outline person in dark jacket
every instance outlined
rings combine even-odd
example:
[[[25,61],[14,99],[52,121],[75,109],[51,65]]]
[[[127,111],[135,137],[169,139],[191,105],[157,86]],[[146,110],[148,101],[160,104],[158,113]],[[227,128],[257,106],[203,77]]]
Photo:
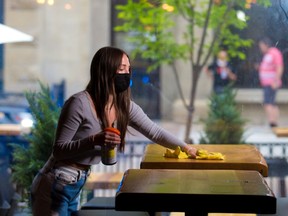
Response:
[[[221,93],[225,87],[229,85],[229,84],[237,79],[237,78],[234,72],[233,72],[228,60],[228,55],[226,51],[224,50],[220,50],[217,55],[217,57],[212,64],[208,66],[208,74],[213,80],[213,91],[217,94]]]

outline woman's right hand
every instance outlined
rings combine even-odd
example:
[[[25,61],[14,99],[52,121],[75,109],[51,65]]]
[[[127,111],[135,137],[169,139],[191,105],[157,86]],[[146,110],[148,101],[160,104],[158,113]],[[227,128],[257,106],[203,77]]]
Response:
[[[195,159],[197,155],[197,150],[198,152],[197,148],[193,147],[189,145],[184,145],[186,146],[182,147],[183,151],[187,153],[191,158]]]
[[[102,146],[105,144],[103,143],[110,145],[115,146],[113,145],[118,145],[122,142],[121,141],[120,133],[118,134],[110,130],[104,130],[100,132],[92,136],[94,137],[92,138],[95,145],[99,145]]]

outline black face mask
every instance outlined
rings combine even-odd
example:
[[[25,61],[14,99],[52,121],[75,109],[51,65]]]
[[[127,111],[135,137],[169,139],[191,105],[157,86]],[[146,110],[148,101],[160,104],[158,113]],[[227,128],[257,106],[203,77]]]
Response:
[[[126,73],[124,74],[116,74],[114,81],[115,89],[116,93],[119,93],[124,91],[127,90],[130,84],[130,74]]]

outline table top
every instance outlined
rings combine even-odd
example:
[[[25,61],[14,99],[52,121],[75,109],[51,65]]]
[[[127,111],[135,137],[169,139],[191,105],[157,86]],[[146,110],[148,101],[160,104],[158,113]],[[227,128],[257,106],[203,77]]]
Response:
[[[275,136],[282,137],[288,137],[288,127],[276,127],[271,130],[277,135]]]
[[[220,152],[225,156],[225,160],[188,159],[168,158],[163,156],[166,150],[166,148],[158,144],[148,144],[146,147],[145,152],[140,164],[140,169],[222,169],[245,170],[255,170],[262,174],[266,178],[268,175],[268,166],[263,156],[260,152],[255,146],[247,144],[224,144],[198,144],[192,145],[198,149],[205,149],[211,152]]]
[[[21,126],[16,124],[0,124],[0,135],[14,135],[16,136],[21,134]]]
[[[207,215],[207,213],[263,213],[272,214],[276,212],[276,198],[263,177],[258,171],[228,170],[187,170],[165,169],[130,169],[125,172],[121,183],[116,193],[115,205],[116,210],[122,211],[177,212],[190,212],[196,215]]]

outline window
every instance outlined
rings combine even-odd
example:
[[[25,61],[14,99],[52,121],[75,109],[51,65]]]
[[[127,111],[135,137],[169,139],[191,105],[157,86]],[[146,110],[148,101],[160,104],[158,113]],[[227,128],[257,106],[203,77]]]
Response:
[[[240,33],[241,37],[253,39],[254,42],[251,48],[244,50],[247,56],[246,60],[242,61],[238,60],[233,60],[232,62],[238,76],[237,87],[240,88],[259,88],[261,87],[259,83],[258,72],[255,68],[255,64],[261,60],[262,56],[259,50],[258,45],[258,41],[262,36],[266,36],[270,38],[275,45],[275,47],[279,48],[283,54],[284,64],[283,84],[283,88],[288,88],[288,36],[288,19],[287,15],[288,5],[287,1],[276,0],[276,1],[272,0],[272,6],[268,8],[265,8],[256,4],[252,5],[251,9],[247,10],[246,13],[250,18],[248,21],[248,27]]]
[[[150,118],[156,119],[160,119],[160,100],[159,100],[161,89],[159,77],[159,72],[158,70],[148,73],[146,69],[149,62],[147,62],[142,59],[136,58],[131,62],[132,66],[132,77],[131,90],[133,99],[140,105]],[[113,29],[117,24],[118,26],[120,21],[117,17],[117,12],[115,9],[115,5],[124,4],[128,1],[126,0],[112,0],[111,9],[111,18],[112,16],[111,23],[111,44],[117,47],[121,47],[122,48],[129,53],[133,48],[129,45],[125,39],[126,33],[114,32]]]

